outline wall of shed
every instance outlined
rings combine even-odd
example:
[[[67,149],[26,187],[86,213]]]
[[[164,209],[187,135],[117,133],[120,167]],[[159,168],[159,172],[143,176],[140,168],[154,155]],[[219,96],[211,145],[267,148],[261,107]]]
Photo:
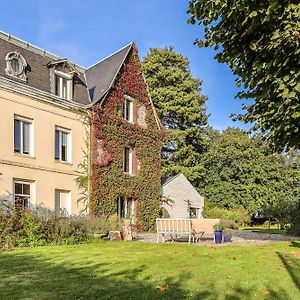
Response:
[[[203,218],[202,214],[204,205],[204,199],[199,194],[189,181],[181,174],[169,182],[162,186],[162,196],[167,197],[165,198],[170,199],[174,202],[170,205],[166,204],[161,205],[169,212],[170,218],[189,218],[188,204],[188,200],[190,201],[191,207],[200,208],[200,217]]]

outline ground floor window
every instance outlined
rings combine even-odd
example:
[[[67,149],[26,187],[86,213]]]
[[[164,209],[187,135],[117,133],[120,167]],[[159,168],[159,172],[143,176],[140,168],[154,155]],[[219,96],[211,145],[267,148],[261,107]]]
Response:
[[[59,215],[71,215],[71,196],[70,191],[69,191],[57,189],[55,191],[55,213]]]
[[[120,218],[128,218],[134,221],[134,202],[132,197],[122,197],[122,196],[118,198],[117,203],[117,213]]]
[[[190,218],[200,218],[200,208],[190,207]]]
[[[22,208],[28,208],[30,203],[30,200],[32,196],[32,183],[28,181],[16,180],[14,180],[14,201],[15,207]]]

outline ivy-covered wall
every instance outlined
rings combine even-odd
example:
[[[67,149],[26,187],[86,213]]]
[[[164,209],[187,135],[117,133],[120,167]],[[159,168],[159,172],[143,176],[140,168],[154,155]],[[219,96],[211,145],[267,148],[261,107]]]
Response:
[[[92,110],[91,122],[92,132],[91,140],[92,144],[92,173],[91,186],[92,190],[90,208],[92,214],[108,216],[116,213],[118,196],[131,197],[136,200],[137,205],[136,212],[136,223],[141,230],[149,230],[158,214],[160,194],[160,155],[162,140],[162,133],[157,122],[152,108],[135,46],[133,46],[112,88],[103,103],[95,105]],[[133,176],[123,173],[122,168],[124,146],[134,148],[134,154],[139,162],[138,172]],[[123,112],[124,94],[134,98],[134,115],[135,125],[123,119]],[[143,119],[144,115],[146,125],[143,126]]]

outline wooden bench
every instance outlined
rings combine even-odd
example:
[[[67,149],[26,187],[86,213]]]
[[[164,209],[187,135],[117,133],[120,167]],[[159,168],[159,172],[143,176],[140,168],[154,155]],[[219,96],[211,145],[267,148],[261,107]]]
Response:
[[[192,241],[193,243],[198,242],[205,233],[214,233],[213,226],[221,221],[218,219],[164,219],[160,218],[156,220],[157,240],[158,243],[161,239],[164,243],[166,236],[170,236],[171,238],[175,238],[184,236],[188,236],[189,245]]]
[[[156,220],[157,240],[157,242],[159,242],[161,237],[163,242],[165,242],[165,238],[166,236],[170,236],[171,238],[181,236],[188,236],[189,243],[191,243],[192,236],[192,232],[191,219],[161,219],[161,218]]]

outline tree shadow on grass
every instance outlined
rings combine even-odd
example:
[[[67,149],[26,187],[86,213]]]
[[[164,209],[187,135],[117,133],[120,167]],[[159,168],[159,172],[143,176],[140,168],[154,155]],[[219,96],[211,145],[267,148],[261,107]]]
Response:
[[[283,253],[277,252],[277,256],[278,255],[289,274],[295,285],[298,289],[300,292],[300,259],[290,254]]]
[[[77,258],[82,260],[82,264],[76,260],[72,265],[72,260],[64,261],[65,257],[59,257],[60,261],[52,253],[46,257],[38,253],[30,254],[30,249],[26,252],[21,252],[17,251],[7,252],[0,252],[0,299],[28,299],[32,300],[37,299],[121,299],[130,299],[143,300],[152,299],[177,300],[189,299],[196,300],[209,299],[213,300],[220,299],[229,300],[252,299],[257,299],[254,293],[256,287],[243,288],[236,286],[229,286],[224,290],[220,290],[218,286],[213,283],[206,287],[201,286],[201,279],[199,279],[199,289],[192,291],[186,288],[188,282],[191,278],[191,272],[178,272],[178,276],[174,277],[165,277],[161,282],[157,282],[158,288],[153,282],[150,275],[143,274],[148,267],[144,264],[133,267],[122,269],[117,268],[116,263],[110,262],[100,262],[92,258],[90,260],[88,255]],[[291,299],[286,291],[278,290],[267,288],[265,294],[273,299],[286,300]],[[216,280],[223,280],[217,277]]]
[[[292,241],[290,247],[300,248],[300,242],[294,241]]]

